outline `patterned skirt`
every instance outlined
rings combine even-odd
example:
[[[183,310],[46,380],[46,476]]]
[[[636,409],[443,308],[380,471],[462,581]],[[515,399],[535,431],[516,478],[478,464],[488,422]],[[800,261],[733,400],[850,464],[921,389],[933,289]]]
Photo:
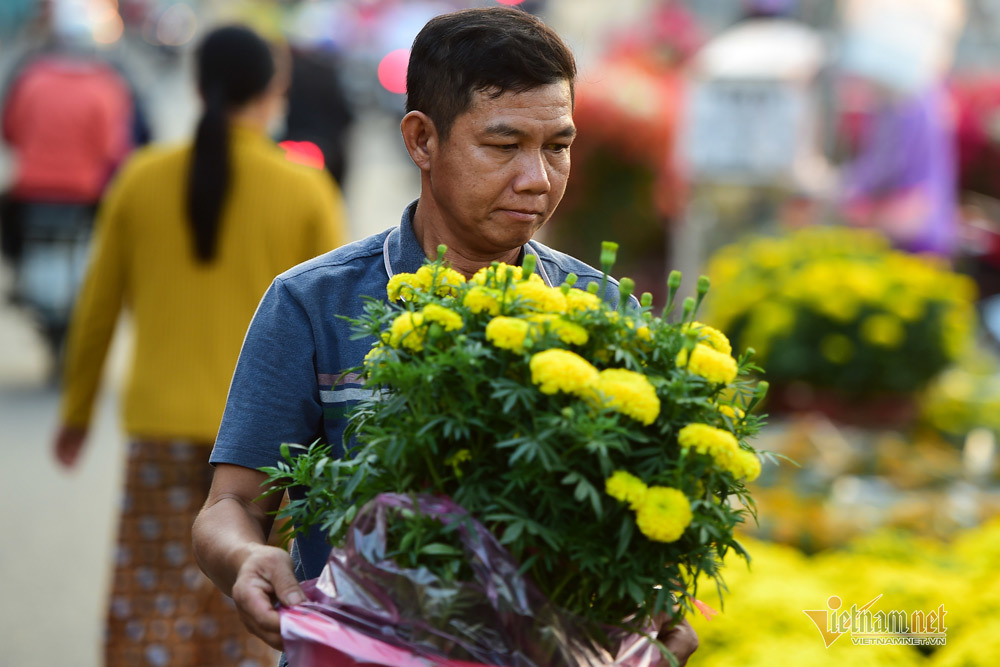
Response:
[[[105,664],[109,667],[141,666],[168,667],[270,667],[277,664],[278,653],[245,629],[231,600],[222,594],[199,569],[191,549],[191,526],[209,491],[213,469],[208,462],[209,446],[184,442],[131,442],[128,447],[128,459],[105,641]]]

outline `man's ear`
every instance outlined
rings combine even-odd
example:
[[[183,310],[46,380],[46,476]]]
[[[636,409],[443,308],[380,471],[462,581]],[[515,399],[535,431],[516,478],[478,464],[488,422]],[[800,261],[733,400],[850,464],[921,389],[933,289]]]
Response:
[[[439,140],[437,132],[433,122],[425,113],[418,111],[410,111],[403,117],[400,127],[405,146],[413,162],[423,171],[429,170],[432,153],[436,151]]]

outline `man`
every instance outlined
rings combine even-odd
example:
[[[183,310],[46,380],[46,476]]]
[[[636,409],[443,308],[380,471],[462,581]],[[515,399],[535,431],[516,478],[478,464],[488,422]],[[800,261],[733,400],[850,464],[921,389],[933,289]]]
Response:
[[[202,568],[225,593],[232,595],[248,628],[273,646],[282,647],[274,601],[289,605],[305,600],[297,581],[318,576],[330,550],[320,534],[296,538],[292,555],[265,544],[280,497],[258,499],[265,476],[257,468],[277,462],[281,442],[309,443],[321,438],[337,446],[342,441],[347,403],[358,395],[359,379],[343,371],[359,365],[372,340],[350,340],[350,326],[338,316],[359,317],[365,295],[383,299],[390,275],[414,271],[444,243],[452,267],[468,276],[495,260],[519,265],[526,252],[538,256],[537,271],[549,284],[560,285],[569,272],[579,275],[581,285],[601,280],[601,272],[530,239],[549,218],[562,197],[570,169],[569,149],[575,133],[572,117],[575,62],[567,47],[549,28],[522,10],[497,7],[454,12],[431,20],[414,41],[407,77],[408,111],[400,126],[406,148],[421,173],[421,197],[404,212],[400,226],[307,262],[278,277],[262,301],[246,338],[211,461],[217,465],[212,490],[194,528],[195,550]],[[698,644],[694,631],[685,623],[661,635],[684,661]],[[610,286],[604,298],[617,301],[617,286]]]

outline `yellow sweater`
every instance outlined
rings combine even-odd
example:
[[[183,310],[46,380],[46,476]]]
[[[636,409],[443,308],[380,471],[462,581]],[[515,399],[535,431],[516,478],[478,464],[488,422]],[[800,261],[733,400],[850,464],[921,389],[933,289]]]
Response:
[[[278,273],[347,241],[347,231],[340,194],[326,172],[291,163],[267,137],[246,128],[234,127],[231,133],[231,171],[229,195],[224,206],[215,260],[204,266],[194,260],[192,236],[185,212],[186,179],[191,147],[153,148],[138,152],[117,176],[99,210],[90,263],[75,309],[67,343],[62,418],[67,426],[88,426],[105,359],[121,308],[131,311],[134,345],[123,400],[124,429],[133,437],[149,439],[181,438],[204,442],[214,441],[243,337],[261,296]]]

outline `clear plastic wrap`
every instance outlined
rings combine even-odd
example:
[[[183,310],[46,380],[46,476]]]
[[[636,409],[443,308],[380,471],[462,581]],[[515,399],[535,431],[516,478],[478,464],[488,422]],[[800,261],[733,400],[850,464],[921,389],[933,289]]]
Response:
[[[617,659],[592,639],[593,629],[589,633],[573,618],[550,605],[518,571],[518,566],[496,538],[450,499],[384,493],[361,509],[353,523],[343,549],[334,549],[320,577],[303,584],[309,602],[281,610],[281,632],[291,667],[329,667],[361,665],[470,667],[474,665],[503,665],[507,667],[595,667],[599,666],[646,667],[662,664],[660,650],[643,636],[610,631],[610,643],[618,646]],[[471,582],[445,582],[425,568],[405,569],[386,557],[386,526],[394,510],[414,511],[451,525],[457,522],[456,531],[475,579]]]

